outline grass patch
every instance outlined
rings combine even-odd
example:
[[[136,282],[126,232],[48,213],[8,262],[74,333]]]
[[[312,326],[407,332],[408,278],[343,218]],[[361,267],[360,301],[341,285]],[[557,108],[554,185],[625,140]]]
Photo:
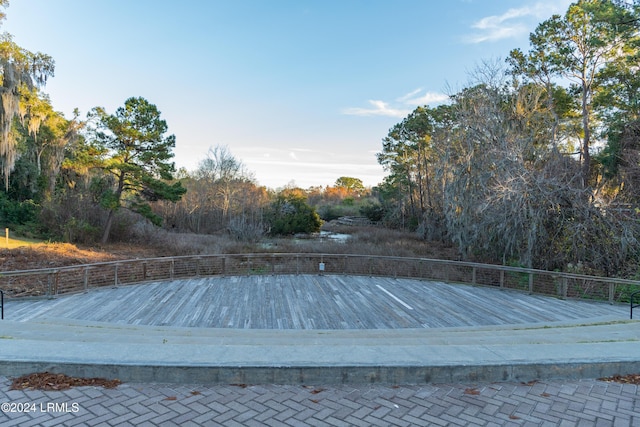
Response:
[[[37,244],[43,243],[43,240],[29,238],[17,236],[10,236],[8,240],[6,239],[6,235],[3,235],[0,240],[0,247],[8,249],[13,249],[15,248],[29,246]]]

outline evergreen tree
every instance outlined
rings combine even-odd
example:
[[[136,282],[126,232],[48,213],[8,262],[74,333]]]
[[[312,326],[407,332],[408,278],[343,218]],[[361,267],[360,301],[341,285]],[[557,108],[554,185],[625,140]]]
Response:
[[[94,108],[92,115],[96,122],[91,141],[98,154],[95,164],[112,178],[111,185],[102,193],[101,204],[110,212],[104,228],[102,238],[103,243],[107,242],[115,214],[120,207],[125,206],[151,220],[154,224],[159,225],[163,220],[153,213],[147,202],[161,200],[178,201],[186,191],[179,182],[171,184],[167,182],[173,179],[175,165],[170,161],[173,156],[172,150],[175,145],[175,135],[166,136],[167,126],[166,122],[160,118],[160,113],[155,105],[140,97],[127,99],[124,106],[117,109],[113,115],[108,114],[101,108]]]

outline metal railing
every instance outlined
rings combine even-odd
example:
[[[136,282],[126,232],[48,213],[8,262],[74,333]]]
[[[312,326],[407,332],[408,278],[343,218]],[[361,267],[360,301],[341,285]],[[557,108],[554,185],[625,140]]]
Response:
[[[8,297],[51,297],[62,294],[85,291],[98,287],[209,276],[300,274],[336,274],[408,278],[497,287],[559,297],[616,302],[626,302],[631,292],[640,288],[640,282],[629,280],[469,262],[422,258],[395,257],[343,254],[297,253],[264,253],[260,254],[225,254],[152,258],[127,260],[33,270],[0,272],[0,287]]]
[[[3,320],[4,318],[4,293],[0,288],[0,320]]]

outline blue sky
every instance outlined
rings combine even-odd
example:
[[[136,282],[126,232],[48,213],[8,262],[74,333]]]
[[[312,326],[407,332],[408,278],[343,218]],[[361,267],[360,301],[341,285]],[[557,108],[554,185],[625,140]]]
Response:
[[[213,146],[224,146],[252,172],[259,183],[275,189],[293,183],[301,187],[332,185],[339,176],[359,177],[368,187],[380,183],[385,174],[374,157],[389,129],[419,105],[436,105],[467,84],[470,72],[483,61],[503,60],[513,48],[527,49],[529,32],[554,13],[565,13],[570,0],[209,0],[166,1],[162,0],[12,0],[1,30],[14,34],[14,41],[21,47],[50,54],[56,62],[56,74],[42,91],[50,95],[54,108],[70,118],[75,107],[84,116],[92,107],[101,106],[113,113],[129,97],[142,96],[158,107],[176,138],[175,165],[193,171]]]

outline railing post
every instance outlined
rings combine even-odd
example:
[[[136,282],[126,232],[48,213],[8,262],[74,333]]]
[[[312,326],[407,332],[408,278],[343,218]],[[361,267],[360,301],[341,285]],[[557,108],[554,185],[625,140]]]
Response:
[[[565,300],[567,298],[568,292],[568,280],[566,276],[563,276],[562,279],[562,296]]]
[[[476,270],[477,270],[475,266],[473,266],[472,269],[472,285],[476,285]]]
[[[146,281],[147,275],[147,263],[145,260],[142,264],[143,272],[143,281]]]
[[[174,260],[172,257],[170,264],[170,279],[173,280],[174,276]]]
[[[85,267],[84,269],[83,276],[84,291],[87,292],[88,290],[88,271],[89,267]]]
[[[504,270],[500,270],[500,288],[504,288],[504,281],[505,275]]]
[[[613,304],[614,300],[615,288],[615,284],[613,283],[609,283],[609,303],[612,304]]]
[[[116,263],[115,265],[114,272],[114,286],[117,287],[118,285],[118,270],[119,264]]]
[[[3,320],[4,318],[4,293],[0,288],[0,320]]]
[[[200,257],[196,257],[196,277],[199,277],[200,275]]]
[[[528,281],[529,293],[532,294],[533,294],[534,282],[534,277],[533,273],[529,272],[528,277]]]
[[[636,295],[640,295],[640,291],[636,291],[630,294],[630,319],[633,319],[633,310],[634,308],[640,306],[638,305],[634,305],[634,298]]]
[[[222,270],[221,272],[223,277],[226,277],[226,257],[222,257]]]

